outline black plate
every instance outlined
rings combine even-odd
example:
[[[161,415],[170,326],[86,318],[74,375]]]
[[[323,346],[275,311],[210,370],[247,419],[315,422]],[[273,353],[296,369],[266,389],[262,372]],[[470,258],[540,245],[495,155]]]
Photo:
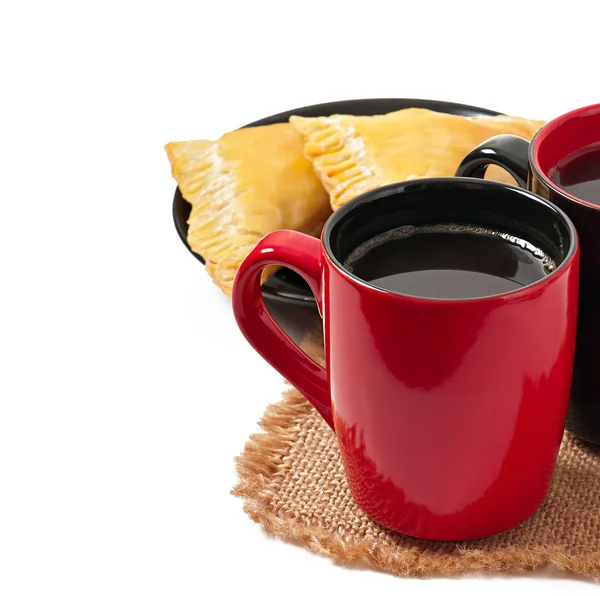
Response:
[[[301,107],[264,118],[246,125],[245,127],[259,126],[288,121],[291,115],[298,115],[308,117],[329,116],[335,114],[366,115],[378,115],[410,107],[424,108],[444,113],[473,117],[482,116],[495,116],[500,114],[491,110],[462,104],[433,100],[402,98],[380,98],[378,99],[364,99],[340,101]],[[276,300],[315,307],[315,300],[307,284],[302,277],[287,269],[281,269],[263,285],[263,296]],[[203,258],[192,251],[187,242],[188,220],[191,209],[190,204],[185,201],[177,187],[173,202],[173,216],[176,229],[183,243],[200,262],[204,263]]]

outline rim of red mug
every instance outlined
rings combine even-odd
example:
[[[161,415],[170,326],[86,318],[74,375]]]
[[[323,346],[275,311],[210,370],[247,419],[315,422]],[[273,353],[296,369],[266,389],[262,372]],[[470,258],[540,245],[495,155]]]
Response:
[[[548,139],[556,130],[559,127],[567,121],[584,113],[595,110],[600,110],[600,103],[596,103],[578,108],[561,115],[551,120],[538,131],[533,138],[530,144],[529,151],[529,160],[536,173],[543,179],[546,184],[556,192],[570,200],[595,210],[600,210],[600,206],[578,197],[570,193],[552,181],[548,175],[544,172],[539,163],[539,159],[540,145],[545,142],[549,142]],[[600,133],[598,140],[600,144]]]
[[[508,298],[517,300],[534,289],[540,288],[550,283],[567,268],[578,252],[579,246],[579,239],[577,231],[572,221],[563,210],[548,200],[526,189],[499,182],[482,179],[467,179],[451,177],[438,177],[411,180],[390,184],[370,190],[353,198],[333,213],[323,228],[321,236],[324,257],[350,282],[385,295],[394,296],[409,300],[443,305],[454,304],[462,304]],[[535,200],[543,204],[564,220],[572,240],[570,248],[560,264],[546,276],[534,282],[517,289],[491,295],[466,298],[437,298],[417,296],[384,289],[365,281],[346,269],[333,253],[329,239],[331,230],[340,219],[360,203],[375,195],[381,198],[392,194],[396,194],[398,190],[414,184],[464,184],[467,180],[475,186],[484,186],[489,185],[502,187],[506,190],[520,194],[529,200]]]

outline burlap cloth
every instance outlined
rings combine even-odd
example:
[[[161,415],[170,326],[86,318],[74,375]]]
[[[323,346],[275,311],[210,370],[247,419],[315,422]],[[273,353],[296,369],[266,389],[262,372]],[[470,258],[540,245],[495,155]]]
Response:
[[[532,518],[510,531],[481,540],[458,543],[431,542],[410,538],[388,530],[368,518],[353,501],[346,482],[335,436],[303,396],[292,388],[285,392],[281,401],[269,406],[260,423],[263,432],[251,436],[243,452],[236,460],[239,480],[232,493],[244,499],[244,510],[269,533],[298,543],[341,564],[366,565],[397,575],[410,576],[453,575],[485,571],[519,573],[550,565],[583,577],[600,579],[600,449],[592,447],[565,433],[550,492],[544,504]],[[305,340],[302,347],[316,360],[323,364],[322,334],[316,331]]]

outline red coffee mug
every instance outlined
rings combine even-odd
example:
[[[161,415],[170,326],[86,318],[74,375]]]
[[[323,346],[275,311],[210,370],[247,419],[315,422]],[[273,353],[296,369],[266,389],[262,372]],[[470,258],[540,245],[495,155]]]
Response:
[[[531,516],[544,500],[554,468],[566,417],[574,353],[578,293],[579,251],[575,227],[560,209],[526,190],[483,180],[440,178],[399,183],[367,192],[336,211],[326,224],[320,240],[292,231],[278,231],[265,236],[243,261],[233,285],[233,310],[241,331],[258,352],[305,396],[336,433],[351,493],[360,507],[374,520],[391,529],[418,538],[438,540],[469,540],[505,531]],[[559,265],[551,274],[527,286],[496,296],[455,300],[421,298],[382,290],[354,276],[341,265],[351,251],[368,239],[399,226],[463,222],[503,230],[542,248]],[[326,369],[309,358],[285,334],[268,313],[260,291],[260,271],[270,263],[289,267],[304,277],[313,289],[324,324]]]
[[[466,156],[457,171],[456,175],[483,178],[488,164],[499,165],[511,173],[521,186],[547,199],[562,209],[575,224],[581,243],[581,265],[577,343],[571,397],[566,428],[578,437],[600,446],[600,375],[598,371],[598,347],[600,340],[600,204],[594,204],[572,194],[559,186],[551,177],[552,170],[563,160],[589,146],[595,146],[600,143],[600,103],[578,109],[560,116],[548,123],[536,134],[531,142],[513,135],[499,135],[481,144]]]

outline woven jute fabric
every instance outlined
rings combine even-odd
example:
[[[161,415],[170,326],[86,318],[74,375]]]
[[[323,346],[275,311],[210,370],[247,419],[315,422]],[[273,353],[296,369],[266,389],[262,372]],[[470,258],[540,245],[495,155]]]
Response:
[[[535,515],[515,529],[488,538],[466,542],[433,542],[410,538],[384,528],[366,516],[355,503],[347,485],[335,435],[299,392],[291,388],[285,392],[281,401],[270,406],[260,422],[261,432],[251,436],[243,452],[236,460],[239,480],[232,493],[244,499],[244,510],[269,533],[298,543],[341,564],[368,565],[395,575],[421,577],[454,575],[486,571],[521,573],[549,565],[582,577],[600,579],[600,450],[565,433],[551,488],[545,502]],[[303,348],[316,360],[323,364],[322,334],[317,330],[303,342]]]

